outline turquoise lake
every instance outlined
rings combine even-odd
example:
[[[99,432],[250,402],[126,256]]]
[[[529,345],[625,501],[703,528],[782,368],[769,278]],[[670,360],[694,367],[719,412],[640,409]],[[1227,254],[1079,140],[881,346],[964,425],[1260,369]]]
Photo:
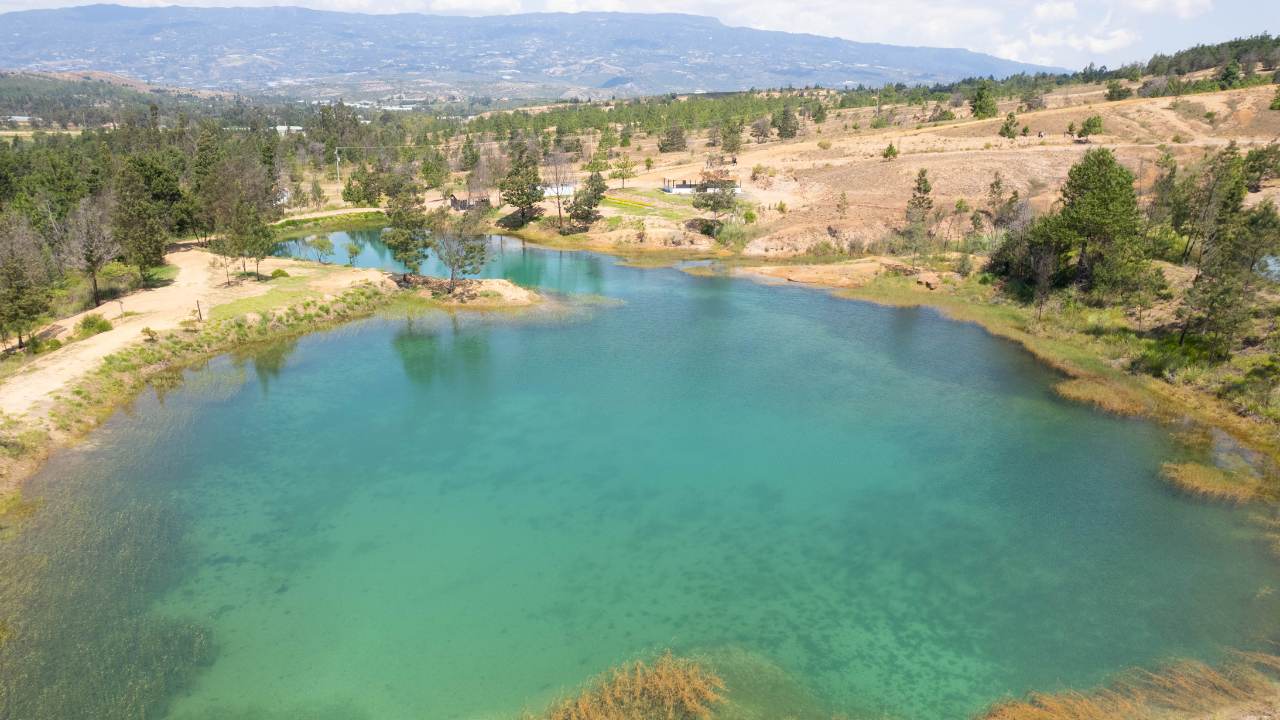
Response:
[[[111,646],[96,662],[150,677],[158,666],[134,657],[145,642],[111,635],[112,613],[127,613],[140,628],[168,622],[200,627],[207,652],[168,704],[167,718],[513,720],[619,662],[667,648],[724,663],[731,698],[747,684],[802,718],[965,718],[1008,694],[1094,685],[1118,670],[1177,657],[1216,658],[1224,647],[1255,646],[1280,634],[1280,568],[1241,511],[1188,500],[1161,483],[1158,466],[1179,452],[1166,430],[1060,400],[1051,389],[1057,377],[1016,346],[929,310],[889,308],[844,300],[813,290],[621,265],[615,258],[498,243],[486,272],[548,291],[555,302],[529,313],[427,313],[377,317],[189,370],[183,382],[146,393],[78,449],[56,454],[31,487],[45,507],[21,546],[0,549],[3,562],[48,551],[63,578],[83,573],[82,590],[51,589],[35,607],[44,623],[78,610],[76,630]],[[56,655],[87,652],[54,630],[32,682],[85,693],[110,681],[70,676]],[[375,232],[365,232],[356,264],[392,268]],[[61,557],[40,542],[93,545],[94,560]],[[333,233],[339,262],[348,236]]]

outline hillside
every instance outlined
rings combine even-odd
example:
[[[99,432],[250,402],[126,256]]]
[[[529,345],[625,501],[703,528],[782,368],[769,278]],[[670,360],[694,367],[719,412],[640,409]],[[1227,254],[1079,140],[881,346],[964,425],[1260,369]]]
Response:
[[[975,76],[999,76],[1047,69],[959,49],[904,47],[853,42],[841,39],[725,26],[715,19],[690,15],[615,13],[544,13],[471,18],[417,14],[384,15],[326,12],[287,7],[221,9],[177,7],[145,8],[97,5],[61,9],[14,12],[1,16],[0,57],[6,68],[53,71],[97,70],[123,74],[149,82],[188,87],[312,96],[381,97],[395,94],[433,99],[467,95],[506,97],[586,96],[599,97],[790,86],[940,82]]]

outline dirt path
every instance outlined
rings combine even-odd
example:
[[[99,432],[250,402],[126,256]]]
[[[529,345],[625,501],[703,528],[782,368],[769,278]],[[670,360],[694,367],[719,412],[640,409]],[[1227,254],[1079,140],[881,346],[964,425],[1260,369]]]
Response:
[[[75,327],[86,314],[99,313],[113,324],[112,330],[74,342],[39,357],[0,382],[0,412],[15,417],[39,418],[52,406],[52,395],[98,366],[103,358],[141,340],[144,328],[160,331],[175,329],[182,321],[197,317],[197,302],[205,319],[213,307],[237,299],[265,294],[273,288],[268,283],[244,282],[227,286],[221,269],[213,266],[214,256],[198,248],[184,248],[167,254],[166,261],[179,269],[176,279],[171,285],[135,293],[59,321],[51,329],[56,337],[65,341],[73,336]],[[333,266],[322,266],[286,259],[263,260],[261,271],[266,274],[277,268],[286,268],[292,276],[317,276],[312,284],[318,292],[335,293],[363,280],[379,282],[384,278],[380,272]]]

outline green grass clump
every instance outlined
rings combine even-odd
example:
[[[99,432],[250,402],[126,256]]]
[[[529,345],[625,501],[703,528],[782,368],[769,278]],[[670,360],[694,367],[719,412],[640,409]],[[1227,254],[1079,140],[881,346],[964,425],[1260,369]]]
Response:
[[[77,325],[75,334],[77,339],[82,339],[111,330],[113,326],[106,318],[94,312],[83,317]]]

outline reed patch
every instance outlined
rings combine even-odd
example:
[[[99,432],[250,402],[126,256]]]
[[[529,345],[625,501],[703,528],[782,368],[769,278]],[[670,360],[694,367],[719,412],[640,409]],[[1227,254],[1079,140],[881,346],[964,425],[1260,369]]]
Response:
[[[590,683],[576,695],[564,698],[552,704],[545,713],[537,716],[526,715],[526,720],[707,720],[713,717],[713,709],[725,701],[725,685],[720,677],[693,660],[675,657],[669,650],[650,663],[639,660],[613,668]]]
[[[1083,692],[1032,693],[1023,699],[1001,701],[979,715],[980,720],[1156,720],[1172,714],[1210,713],[1276,692],[1280,678],[1280,656],[1266,653],[1235,651],[1218,669],[1197,661],[1178,661],[1153,671],[1134,669],[1121,674],[1115,681],[1105,687]]]

